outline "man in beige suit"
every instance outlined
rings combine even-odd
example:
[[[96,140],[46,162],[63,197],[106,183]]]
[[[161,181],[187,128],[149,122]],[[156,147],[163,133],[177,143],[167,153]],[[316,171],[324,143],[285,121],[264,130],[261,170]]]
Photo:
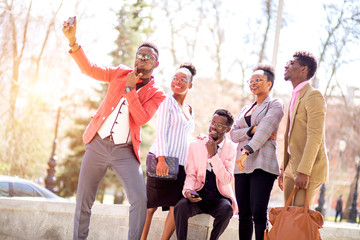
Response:
[[[305,189],[308,189],[308,198],[310,206],[313,201],[316,194],[322,184],[326,182],[328,173],[328,163],[325,144],[325,122],[326,104],[324,98],[321,93],[310,85],[309,81],[315,73],[317,68],[317,61],[311,53],[303,52],[297,52],[293,55],[293,59],[288,62],[285,67],[284,77],[286,81],[291,81],[293,88],[289,109],[287,125],[284,140],[285,145],[284,150],[284,158],[280,168],[281,172],[278,182],[279,186],[284,192],[284,197],[286,202],[295,185],[299,189],[294,197],[293,206],[304,206],[305,194]]]

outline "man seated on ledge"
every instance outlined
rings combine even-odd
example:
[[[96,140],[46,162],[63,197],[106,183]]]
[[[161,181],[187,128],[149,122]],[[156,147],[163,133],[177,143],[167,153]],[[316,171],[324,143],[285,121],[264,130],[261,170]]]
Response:
[[[218,239],[225,230],[233,214],[237,209],[235,197],[231,184],[233,180],[233,173],[235,164],[236,152],[236,145],[229,139],[225,137],[225,133],[229,132],[234,121],[232,114],[228,110],[220,109],[215,111],[209,127],[209,135],[202,139],[198,139],[190,144],[186,167],[186,177],[183,189],[184,198],[177,203],[174,210],[177,240],[183,240],[187,238],[188,220],[191,217],[203,213],[209,214],[214,218],[213,229],[211,233],[210,240]]]

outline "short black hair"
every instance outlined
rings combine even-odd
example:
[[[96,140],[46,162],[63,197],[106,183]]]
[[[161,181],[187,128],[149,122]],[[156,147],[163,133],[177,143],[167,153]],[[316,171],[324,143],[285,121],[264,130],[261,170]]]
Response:
[[[150,42],[146,41],[148,42],[144,42],[138,47],[137,51],[138,50],[143,47],[146,47],[151,48],[155,51],[157,56],[156,55],[156,60],[158,60],[159,55],[159,51],[157,47],[154,43]]]
[[[268,82],[269,80],[272,84],[270,88],[270,91],[273,87],[275,78],[275,71],[273,66],[268,64],[260,64],[253,68],[253,70],[254,72],[258,70],[263,70],[265,75],[267,76]]]
[[[218,109],[218,111],[217,109],[213,115],[217,115],[222,116],[227,118],[227,123],[228,127],[231,127],[232,126],[234,122],[234,118],[230,111],[223,109]]]
[[[308,71],[306,80],[308,80],[313,77],[317,69],[317,61],[315,57],[314,57],[312,53],[305,51],[298,51],[294,53],[293,57],[298,59],[300,65],[309,67],[308,68]]]
[[[194,65],[191,63],[187,62],[182,64],[181,64],[179,68],[185,68],[189,70],[191,74],[191,83],[193,79],[193,75],[194,77],[196,74],[196,69]]]

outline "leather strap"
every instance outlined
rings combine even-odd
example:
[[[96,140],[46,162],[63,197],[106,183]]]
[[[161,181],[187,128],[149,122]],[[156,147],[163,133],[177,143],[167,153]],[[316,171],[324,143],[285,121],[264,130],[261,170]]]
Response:
[[[288,208],[291,204],[293,200],[293,198],[295,194],[298,189],[295,186],[294,188],[286,202],[285,207],[287,210]],[[304,212],[309,212],[309,206],[308,195],[308,191],[309,190],[305,189],[305,199],[304,208],[305,208]]]

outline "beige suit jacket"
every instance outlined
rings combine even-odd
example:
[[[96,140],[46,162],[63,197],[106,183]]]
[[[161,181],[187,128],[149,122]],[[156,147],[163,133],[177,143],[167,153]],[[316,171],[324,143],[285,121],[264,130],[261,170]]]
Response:
[[[328,162],[325,144],[325,123],[326,105],[325,100],[321,93],[307,84],[300,92],[297,99],[294,104],[293,115],[290,123],[288,118],[284,141],[284,158],[281,167],[287,177],[295,178],[300,173],[302,173],[310,176],[310,182],[324,183],[327,181],[328,173]],[[289,147],[290,154],[287,152]]]

